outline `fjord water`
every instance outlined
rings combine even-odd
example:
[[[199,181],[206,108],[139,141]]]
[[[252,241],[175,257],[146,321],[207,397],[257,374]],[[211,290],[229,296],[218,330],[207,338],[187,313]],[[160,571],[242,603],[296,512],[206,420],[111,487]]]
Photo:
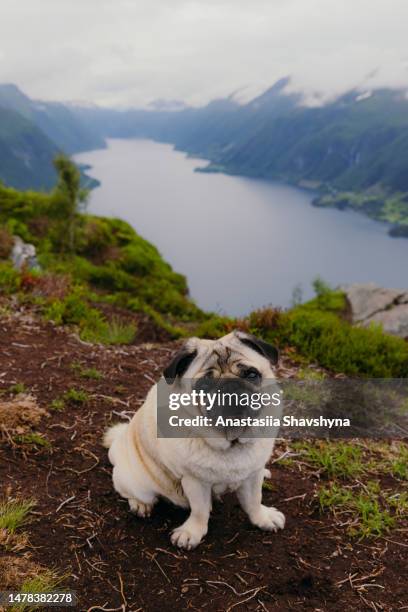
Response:
[[[144,237],[153,243],[175,270],[186,275],[192,296],[200,307],[232,315],[243,315],[255,308],[270,304],[285,307],[290,305],[294,288],[301,285],[304,299],[312,296],[311,282],[318,275],[333,286],[346,283],[372,281],[384,287],[408,288],[408,239],[394,239],[388,236],[386,226],[351,211],[325,210],[311,206],[311,193],[270,181],[223,175],[194,172],[194,168],[206,166],[206,161],[187,157],[169,145],[146,140],[111,139],[106,149],[78,154],[75,159],[92,167],[87,173],[101,181],[101,186],[92,191],[88,211],[95,214],[119,217],[127,221]]]

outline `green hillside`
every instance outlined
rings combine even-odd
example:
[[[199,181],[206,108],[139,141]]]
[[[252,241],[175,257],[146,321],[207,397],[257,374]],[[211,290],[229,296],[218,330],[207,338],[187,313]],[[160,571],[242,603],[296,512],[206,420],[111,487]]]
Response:
[[[34,188],[39,190],[48,189],[55,183],[56,177],[52,161],[58,150],[55,144],[37,127],[29,120],[14,111],[0,107],[0,180],[7,184],[17,185],[22,189]]]
[[[330,290],[320,281],[315,283],[317,296],[315,300],[287,311],[276,310],[269,308],[256,311],[241,320],[204,312],[189,298],[186,279],[171,268],[154,246],[144,239],[126,223],[120,220],[93,216],[78,212],[80,179],[78,171],[72,163],[60,157],[57,164],[59,175],[57,186],[51,193],[21,192],[0,185],[0,293],[13,294],[20,304],[33,306],[41,316],[58,324],[71,325],[83,340],[102,343],[129,342],[137,335],[139,323],[148,321],[158,337],[170,339],[195,335],[215,338],[237,328],[253,333],[273,343],[300,364],[314,362],[332,371],[352,375],[383,378],[408,376],[408,343],[402,339],[384,334],[379,328],[366,329],[351,326],[348,321],[344,294]],[[41,270],[16,272],[8,261],[15,234],[36,246]]]
[[[89,149],[105,147],[104,138],[94,132],[65,105],[54,103],[39,103],[30,99],[13,84],[0,85],[0,180],[8,185],[23,189],[49,189],[55,184],[56,176],[52,161],[59,150],[70,154]],[[98,183],[83,175],[83,182],[91,186]]]
[[[35,124],[60,149],[69,154],[92,149],[105,147],[104,139],[77,117],[68,105],[57,103],[32,100],[13,84],[0,84],[0,106],[15,111]]]

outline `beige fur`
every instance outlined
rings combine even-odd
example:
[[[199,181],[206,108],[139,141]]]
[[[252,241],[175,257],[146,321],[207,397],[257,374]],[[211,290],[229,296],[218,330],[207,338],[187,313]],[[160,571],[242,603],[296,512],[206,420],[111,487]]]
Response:
[[[151,388],[143,405],[136,413],[130,423],[115,425],[105,433],[104,442],[109,449],[109,458],[113,466],[113,483],[116,490],[121,496],[129,500],[130,509],[140,517],[149,516],[158,497],[164,497],[177,505],[191,510],[189,518],[178,528],[173,531],[171,539],[174,544],[182,548],[191,549],[198,545],[207,532],[212,496],[218,496],[228,490],[236,491],[239,501],[252,523],[265,530],[275,531],[284,527],[285,519],[283,514],[274,508],[268,508],[261,503],[263,479],[267,471],[265,465],[273,451],[274,439],[241,439],[234,445],[224,437],[210,438],[157,438],[157,385]],[[241,364],[255,366],[265,378],[273,378],[273,371],[267,358],[242,343],[243,334],[232,333],[217,341],[192,339],[187,342],[185,350],[198,352],[185,373],[183,379],[199,379],[209,367],[220,376],[237,376],[237,367]]]

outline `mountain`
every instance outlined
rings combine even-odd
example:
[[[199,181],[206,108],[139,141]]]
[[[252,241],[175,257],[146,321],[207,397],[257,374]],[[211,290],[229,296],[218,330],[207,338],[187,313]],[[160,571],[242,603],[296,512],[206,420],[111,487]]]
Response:
[[[210,160],[209,166],[200,171],[216,171],[281,180],[321,190],[325,194],[341,194],[341,207],[347,199],[346,192],[356,192],[365,194],[358,206],[377,218],[408,222],[408,99],[406,93],[398,90],[382,89],[367,92],[351,91],[320,107],[305,107],[301,94],[289,93],[290,77],[284,77],[259,96],[245,104],[239,104],[233,95],[227,98],[215,100],[200,108],[185,107],[177,100],[158,100],[148,109],[131,109],[123,110],[33,101],[13,85],[0,85],[0,106],[16,111],[58,147],[68,153],[103,147],[105,137],[125,138],[140,137],[171,143],[178,149]],[[373,210],[372,194],[382,198],[381,211]],[[391,194],[404,194],[397,203],[385,201]],[[326,198],[324,205],[337,205],[336,201]],[[0,162],[5,158],[4,150]]]
[[[9,185],[17,185],[22,189],[49,189],[54,185],[56,177],[52,162],[53,158],[58,152],[58,148],[41,130],[25,117],[14,111],[0,107],[0,180]]]
[[[62,151],[69,154],[86,150],[105,147],[104,137],[95,132],[76,116],[69,106],[57,103],[39,102],[32,100],[12,84],[2,84],[0,88],[0,180],[11,186],[23,189],[49,189],[53,187],[56,176],[53,165],[53,159],[58,152]],[[87,177],[86,184],[91,185],[96,182]]]
[[[300,94],[288,93],[289,77],[285,77],[255,99],[241,106],[233,97],[216,100],[200,108],[187,108],[174,111],[87,109],[75,108],[79,118],[105,137],[143,137],[171,143],[177,148],[199,157],[207,158],[211,163],[200,172],[221,172],[280,180],[321,191],[321,196],[314,201],[321,206],[351,207],[372,217],[392,224],[391,234],[397,236],[408,235],[408,99],[406,93],[398,90],[382,89],[367,92],[351,91],[330,103],[314,108],[305,106]]]
[[[80,120],[104,137],[145,137],[172,143],[179,149],[207,158],[214,164],[209,169],[221,169],[227,172],[260,177],[284,179],[291,182],[310,181],[320,184],[327,184],[337,189],[365,189],[380,185],[395,191],[408,191],[408,99],[404,92],[384,89],[364,93],[351,91],[329,104],[313,108],[303,106],[301,94],[287,93],[290,78],[286,76],[261,95],[244,105],[238,104],[233,97],[216,100],[201,108],[187,108],[175,111],[135,110],[117,111],[108,109],[76,108],[72,110]]]
[[[105,146],[103,137],[88,126],[76,116],[69,106],[61,103],[47,102],[32,100],[27,96],[16,86],[12,84],[0,84],[0,106],[16,111],[24,117],[32,122],[39,128],[62,150],[68,154],[76,153],[86,150],[101,148]]]
[[[408,191],[408,99],[400,92],[380,90],[364,97],[356,91],[320,108],[293,107],[290,112],[271,118],[265,123],[255,120],[250,134],[246,138],[234,143],[217,157],[217,162],[233,173],[284,179],[293,182],[306,180],[329,184],[338,189],[359,190],[381,185],[395,191]]]

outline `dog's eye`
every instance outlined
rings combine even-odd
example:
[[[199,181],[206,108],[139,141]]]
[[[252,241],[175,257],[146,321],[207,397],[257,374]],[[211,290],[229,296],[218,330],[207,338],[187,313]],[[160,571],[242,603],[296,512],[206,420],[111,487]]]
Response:
[[[245,379],[253,381],[257,381],[261,378],[261,374],[255,369],[251,368],[244,371],[242,375]]]

